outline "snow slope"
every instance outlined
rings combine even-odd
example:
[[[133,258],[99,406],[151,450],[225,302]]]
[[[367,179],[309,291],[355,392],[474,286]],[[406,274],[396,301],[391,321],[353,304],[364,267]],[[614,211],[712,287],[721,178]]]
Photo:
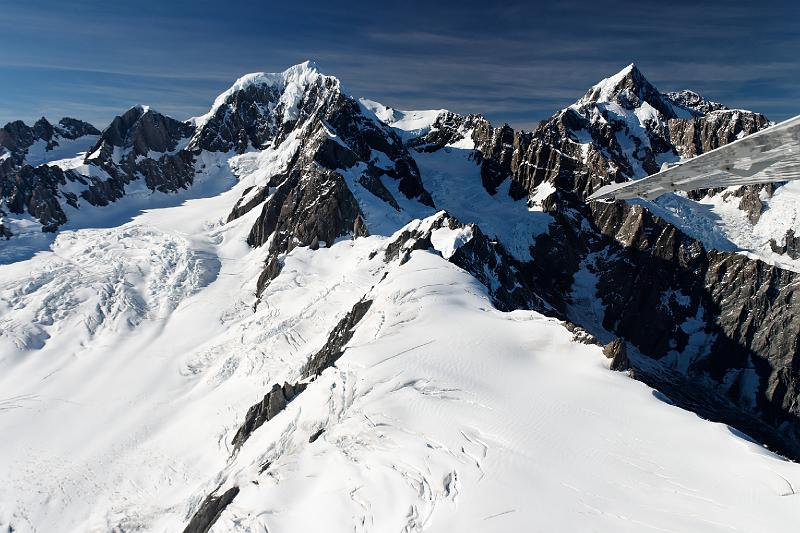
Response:
[[[770,240],[774,239],[778,245],[784,244],[786,232],[792,229],[796,234],[800,233],[800,183],[790,182],[778,187],[772,197],[762,191],[761,197],[764,207],[762,214],[757,223],[753,224],[748,217],[748,213],[738,207],[741,199],[732,194],[740,187],[732,187],[712,196],[706,196],[698,201],[687,198],[684,194],[668,193],[653,201],[635,199],[630,202],[645,205],[649,210],[674,224],[688,235],[700,241],[709,249],[738,252],[788,270],[800,272],[800,259],[792,259],[789,255],[775,253],[770,246]]]
[[[365,98],[360,98],[359,102],[382,122],[401,131],[419,135],[430,129],[438,116],[447,110],[442,109],[430,110],[411,110],[413,111],[395,109]]]
[[[395,269],[368,294],[375,301],[336,369],[330,369],[281,415],[254,435],[226,471],[223,489],[236,483],[242,490],[217,523],[213,531],[284,531],[325,529],[334,531],[789,531],[798,514],[793,488],[800,479],[800,468],[734,435],[724,426],[709,423],[658,400],[651,390],[619,373],[609,372],[598,347],[577,344],[559,323],[532,312],[501,313],[493,309],[482,285],[432,252],[416,251],[409,262]]]
[[[41,139],[36,141],[33,145],[29,147],[25,156],[26,163],[32,166],[38,166],[44,164],[57,164],[58,161],[71,159],[84,154],[97,142],[99,135],[85,135],[75,139],[59,138],[57,146],[51,150],[46,150],[47,142]]]
[[[689,530],[787,531],[800,517],[792,492],[800,482],[800,469],[727,430],[659,401],[649,388],[609,370],[599,348],[576,343],[559,323],[531,312],[501,313],[493,309],[482,285],[432,251],[416,251],[405,265],[385,264],[380,252],[391,239],[379,236],[341,241],[326,250],[295,249],[255,312],[251,310],[261,251],[244,245],[249,215],[224,226],[220,219],[249,182],[246,176],[228,193],[144,213],[117,229],[62,231],[52,250],[0,269],[4,321],[36,325],[41,348],[33,352],[5,337],[2,349],[0,432],[14,437],[0,440],[0,525],[22,531],[179,531],[201,499],[218,485],[240,484],[241,492],[212,531],[360,530],[364,531],[586,529],[598,531]],[[337,368],[328,370],[276,419],[258,430],[231,462],[229,443],[245,412],[273,383],[296,379],[303,362],[320,347],[337,320],[365,293],[375,300]],[[43,291],[45,281],[19,284],[24,271],[46,271],[57,266],[58,291]],[[455,245],[443,237],[434,241],[445,253]],[[99,266],[86,274],[86,258],[94,255]],[[309,436],[325,430],[312,444]]]
[[[446,259],[474,236],[470,229],[437,229],[428,250],[414,250],[407,262],[385,260],[387,247],[406,230],[431,225],[433,210],[397,194],[395,181],[381,178],[401,207],[396,211],[357,184],[358,164],[343,175],[367,218],[371,237],[340,240],[318,250],[295,247],[258,301],[254,295],[268,247],[250,248],[245,241],[261,209],[225,222],[237,199],[255,197],[291,160],[299,140],[290,134],[281,145],[258,152],[198,156],[206,170],[189,190],[169,195],[137,189],[112,206],[70,213],[70,222],[58,234],[0,253],[0,380],[0,530],[23,532],[181,531],[207,495],[236,486],[240,492],[212,527],[213,532],[376,531],[792,531],[800,519],[800,467],[769,452],[723,425],[710,423],[663,401],[658,393],[621,373],[611,372],[599,346],[578,342],[562,323],[533,312],[495,310],[484,286]],[[495,195],[487,194],[468,147],[449,146],[435,153],[414,154],[424,183],[438,208],[477,225],[519,259],[530,259],[530,246],[551,220],[535,202],[512,202],[503,184]],[[373,302],[336,366],[325,371],[280,414],[256,430],[237,452],[230,443],[248,411],[276,383],[297,382],[308,359],[325,345],[329,333],[362,297]],[[281,75],[251,75],[233,87],[257,83],[284,88],[286,112],[292,114],[308,77],[319,74],[306,63]],[[378,119],[391,122],[403,139],[429,128],[438,112],[401,112],[362,100]],[[770,205],[787,213],[795,203],[784,187]],[[767,211],[761,221],[771,233],[781,222]],[[722,245],[742,246],[725,232],[714,235]]]

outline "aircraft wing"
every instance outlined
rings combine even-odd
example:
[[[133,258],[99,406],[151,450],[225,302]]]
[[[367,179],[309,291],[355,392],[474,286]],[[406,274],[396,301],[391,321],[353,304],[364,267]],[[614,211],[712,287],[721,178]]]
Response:
[[[659,172],[638,180],[604,186],[589,197],[587,201],[600,200],[609,201],[639,197],[653,199],[667,192],[723,187],[800,179],[800,116],[797,116]]]

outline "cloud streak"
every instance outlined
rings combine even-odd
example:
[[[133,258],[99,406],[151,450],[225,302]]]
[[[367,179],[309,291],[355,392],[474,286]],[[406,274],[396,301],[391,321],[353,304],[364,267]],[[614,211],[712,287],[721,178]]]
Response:
[[[317,60],[325,72],[338,76],[347,90],[401,108],[447,108],[460,112],[482,112],[494,121],[530,126],[580,97],[594,83],[634,61],[661,90],[692,88],[731,106],[765,110],[776,120],[798,113],[800,98],[800,34],[793,25],[800,17],[796,2],[770,1],[757,7],[714,0],[703,3],[623,2],[589,3],[572,0],[557,3],[505,2],[500,8],[483,2],[362,2],[332,3],[313,0],[301,3],[266,4],[241,0],[228,0],[224,5],[208,0],[161,2],[142,0],[134,4],[81,0],[71,3],[46,1],[8,6],[0,20],[0,30],[4,35],[4,51],[0,59],[0,122],[18,118],[29,120],[62,109],[102,125],[134,103],[147,103],[180,119],[206,111],[216,95],[247,71],[277,71],[309,58]]]

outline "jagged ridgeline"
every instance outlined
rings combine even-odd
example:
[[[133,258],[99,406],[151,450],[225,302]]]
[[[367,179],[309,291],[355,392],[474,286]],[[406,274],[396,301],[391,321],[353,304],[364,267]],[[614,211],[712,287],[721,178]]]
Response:
[[[324,247],[343,237],[397,230],[401,224],[442,207],[496,239],[497,246],[524,250],[520,253],[486,253],[483,261],[500,261],[519,276],[522,294],[497,300],[503,309],[535,307],[569,319],[602,338],[621,336],[645,358],[681,375],[689,386],[710,389],[747,416],[759,416],[778,434],[758,436],[785,451],[800,449],[797,403],[798,314],[795,273],[725,250],[714,250],[656,207],[623,203],[586,205],[583,198],[604,184],[642,177],[658,170],[662,163],[698,155],[768,126],[768,119],[757,113],[729,109],[689,91],[662,94],[632,65],[590,89],[584,97],[529,132],[493,126],[480,115],[463,116],[443,111],[407,118],[402,112],[345,94],[336,78],[322,74],[309,62],[280,73],[246,75],[218,98],[207,115],[182,123],[143,106],[132,107],[101,132],[83,122],[64,118],[55,126],[43,119],[30,128],[17,121],[0,130],[4,153],[0,174],[4,236],[14,235],[13,217],[26,214],[39,221],[43,231],[56,231],[72,210],[103,206],[124,198],[127,190],[140,182],[150,191],[166,193],[188,188],[205,169],[203,154],[235,154],[280,147],[286,160],[233,206],[228,221],[258,210],[247,244],[268,249],[266,264],[257,286],[258,295],[280,271],[284,255],[297,246]],[[437,152],[450,152],[456,145],[478,170],[486,199],[466,212],[457,196],[470,193],[477,184],[454,180],[444,185],[419,170]],[[513,200],[539,206],[529,216],[539,225],[521,238],[496,224],[497,196],[509,196],[509,213],[519,211]],[[699,191],[694,199],[723,194],[736,200],[755,224],[773,187],[750,187],[732,191]],[[85,148],[84,156],[52,162],[66,155],[61,146]],[[581,308],[593,299],[605,312],[589,317]]]
[[[258,314],[283,274],[303,275],[285,268],[293,252],[330,248],[340,241],[370,242],[370,236],[387,239],[363,260],[379,280],[343,308],[309,358],[247,402],[232,435],[219,439],[237,453],[258,429],[313,391],[313,381],[336,365],[371,308],[376,288],[420,250],[433,252],[482,285],[496,310],[533,310],[567,325],[579,342],[605,344],[614,366],[658,389],[673,402],[714,421],[729,424],[791,459],[800,460],[800,257],[794,208],[800,192],[791,185],[752,186],[665,196],[653,202],[586,203],[586,198],[602,186],[652,174],[664,164],[699,155],[771,125],[760,113],[728,108],[687,90],[662,94],[633,64],[594,86],[578,101],[528,131],[494,125],[481,115],[462,115],[446,111],[402,111],[347,94],[337,78],[323,74],[313,63],[302,63],[278,74],[247,74],[216,99],[208,114],[182,122],[140,105],[129,110],[101,131],[83,122],[64,118],[55,126],[43,119],[31,127],[14,121],[0,131],[0,230],[6,250],[66,229],[92,228],[92,218],[114,208],[125,209],[131,198],[176,199],[225,174],[251,183],[231,199],[218,225],[242,225],[241,246],[259,252],[251,285],[242,281],[241,290],[253,296],[246,310]],[[240,492],[229,484],[199,503],[186,531],[207,531]]]

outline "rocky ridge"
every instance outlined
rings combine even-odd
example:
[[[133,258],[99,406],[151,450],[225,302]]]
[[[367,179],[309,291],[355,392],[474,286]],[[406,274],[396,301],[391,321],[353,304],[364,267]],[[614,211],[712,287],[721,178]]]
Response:
[[[230,156],[259,152],[286,152],[285,164],[243,194],[227,217],[228,223],[255,212],[246,244],[265,249],[265,261],[254,290],[261,297],[281,270],[286,256],[298,247],[321,248],[340,240],[368,236],[384,218],[399,217],[407,223],[383,251],[386,264],[402,264],[416,250],[433,250],[478,279],[488,289],[495,306],[501,310],[530,309],[569,322],[605,344],[613,366],[663,391],[673,402],[744,431],[792,459],[800,459],[800,371],[800,308],[797,303],[797,274],[738,253],[712,249],[645,203],[586,204],[585,197],[605,184],[643,177],[667,163],[701,154],[770,125],[759,113],[729,109],[689,91],[661,94],[633,64],[591,88],[581,99],[528,132],[494,126],[482,116],[442,112],[426,127],[413,134],[393,128],[341,89],[339,81],[306,62],[279,74],[246,75],[218,99],[206,116],[182,123],[139,105],[113,120],[82,160],[92,174],[51,165],[25,166],[23,151],[34,132],[18,125],[7,127],[1,143],[8,152],[0,178],[1,216],[26,213],[39,220],[44,231],[54,231],[67,220],[64,206],[103,205],[124,198],[128,186],[140,179],[151,192],[167,193],[192,186],[203,152]],[[494,234],[467,219],[458,220],[447,213],[448,205],[435,205],[417,160],[426,153],[446,156],[453,145],[468,147],[482,186],[490,196],[504,195],[542,210],[552,219],[546,231],[535,238],[528,261],[510,255],[503,235]],[[304,382],[336,364],[370,302],[367,296],[341,320],[295,384],[275,385],[247,414],[233,441],[236,447],[304,390]],[[721,194],[733,198],[755,223],[763,208],[759,194],[776,190],[743,188],[729,191],[697,191],[686,202]],[[197,516],[197,530],[207,528],[237,493],[225,492],[221,501],[210,497]],[[797,240],[794,231],[772,245],[776,253],[794,254]],[[445,234],[459,245],[441,250],[436,239]],[[89,129],[65,122],[72,136]],[[48,129],[41,124],[35,135],[44,140]],[[0,235],[10,237],[10,230],[0,222]],[[439,208],[445,211],[421,220]]]
[[[510,195],[518,199],[532,198],[542,184],[551,184],[554,190],[541,204],[556,222],[536,241],[530,273],[537,287],[555,287],[547,301],[569,319],[600,337],[622,337],[643,357],[650,358],[686,377],[693,386],[712,390],[749,415],[765,419],[782,437],[770,430],[756,436],[793,457],[800,457],[797,410],[799,374],[794,370],[800,350],[798,340],[800,308],[793,304],[796,274],[738,254],[711,250],[642,206],[623,203],[586,205],[583,198],[601,186],[658,171],[659,164],[703,153],[770,125],[764,115],[702,104],[685,93],[665,95],[657,91],[633,65],[590,89],[576,104],[556,114],[531,133],[514,131],[507,126],[492,128],[484,120],[470,128],[484,185],[490,193],[506,180],[511,180]],[[747,187],[729,194],[743,198],[740,206],[749,212],[751,221],[757,221],[762,205]],[[450,139],[466,124],[476,124],[474,117],[443,117],[436,127],[450,132]],[[587,317],[580,308],[590,300],[595,300],[605,309],[602,317]],[[729,411],[718,420],[737,425]],[[432,146],[443,134],[437,131],[426,146]],[[712,195],[718,191],[698,191],[695,196]]]

